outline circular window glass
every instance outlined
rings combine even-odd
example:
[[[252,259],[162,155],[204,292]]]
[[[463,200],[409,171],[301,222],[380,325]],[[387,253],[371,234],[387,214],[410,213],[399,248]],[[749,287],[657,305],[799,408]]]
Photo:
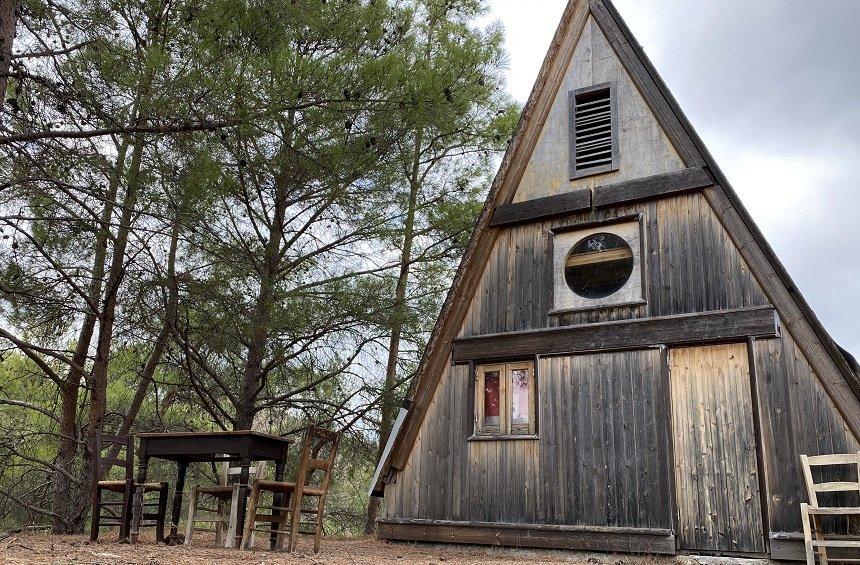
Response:
[[[609,233],[597,233],[585,237],[575,244],[567,256],[564,273],[566,282],[570,289],[579,296],[590,299],[604,298],[620,290],[626,283],[632,274],[634,262],[632,250],[625,240],[617,235]]]

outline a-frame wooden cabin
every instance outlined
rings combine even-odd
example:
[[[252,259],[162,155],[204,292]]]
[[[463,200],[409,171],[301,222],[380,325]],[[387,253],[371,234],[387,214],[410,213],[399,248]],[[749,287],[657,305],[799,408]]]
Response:
[[[381,538],[660,553],[695,552],[801,558],[799,503],[806,500],[798,455],[858,451],[860,407],[856,362],[834,343],[808,306],[612,4],[607,0],[572,0],[567,7],[430,340],[424,359],[373,481],[372,491],[386,500],[377,535]]]

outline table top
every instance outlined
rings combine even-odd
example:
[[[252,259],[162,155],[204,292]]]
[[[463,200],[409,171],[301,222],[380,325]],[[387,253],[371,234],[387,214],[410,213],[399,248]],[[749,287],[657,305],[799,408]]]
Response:
[[[289,446],[294,443],[294,439],[249,430],[221,431],[139,433],[135,436],[141,440],[141,459],[152,457],[171,460],[179,462],[234,460],[266,460],[281,461],[285,459]]]
[[[290,438],[252,430],[234,430],[232,431],[191,431],[169,432],[147,432],[135,434],[135,437],[147,439],[154,438],[168,439],[179,438],[213,438],[242,436],[249,437],[253,437],[287,443],[292,443],[295,441]]]

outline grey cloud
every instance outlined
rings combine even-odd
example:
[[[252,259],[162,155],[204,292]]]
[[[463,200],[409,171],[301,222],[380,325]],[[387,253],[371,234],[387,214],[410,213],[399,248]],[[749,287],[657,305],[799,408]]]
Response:
[[[802,158],[818,159],[828,170],[819,173],[830,181],[815,187],[815,198],[808,207],[791,216],[802,221],[782,221],[760,208],[752,212],[758,222],[767,226],[766,235],[803,293],[832,335],[849,350],[860,354],[860,217],[860,192],[854,166],[860,157],[860,1],[847,0],[811,2],[802,0],[762,1],[725,0],[721,1],[662,0],[649,3],[648,22],[636,18],[642,9],[641,0],[616,0],[617,7],[708,145],[733,148],[725,155],[742,155],[746,152],[763,153],[787,163]],[[751,199],[756,187],[733,180],[742,199]],[[715,157],[730,174],[733,166],[715,150]]]
[[[686,101],[687,112],[693,107],[697,118],[707,122],[720,121],[723,127],[741,135],[747,134],[775,148],[813,147],[817,133],[842,134],[859,142],[860,111],[856,102],[860,89],[860,36],[856,29],[860,19],[860,2],[849,0],[814,2],[795,0],[756,2],[736,0],[711,1],[667,0],[652,3],[652,15],[660,21],[659,33],[648,40],[661,42],[655,48],[659,50],[662,73],[678,98]],[[617,2],[622,15],[629,0]]]

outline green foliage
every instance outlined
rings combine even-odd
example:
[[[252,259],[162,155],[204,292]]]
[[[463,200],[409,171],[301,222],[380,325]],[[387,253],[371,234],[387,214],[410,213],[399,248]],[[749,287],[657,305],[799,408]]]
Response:
[[[4,320],[0,347],[13,351],[0,364],[0,494],[1,525],[52,520],[57,531],[80,531],[88,486],[88,430],[129,431],[254,428],[288,435],[313,422],[348,432],[329,513],[335,530],[356,532],[363,523],[366,483],[374,467],[383,408],[405,392],[484,199],[495,166],[515,127],[519,111],[504,93],[503,35],[498,25],[479,30],[474,23],[487,9],[480,0],[291,0],[77,0],[47,4],[27,0],[15,51],[64,50],[60,55],[21,58],[8,89],[12,101],[0,116],[7,131],[33,137],[0,149],[0,293],[0,316]],[[393,383],[386,383],[386,361],[393,334],[400,336]],[[191,472],[190,480],[211,480],[211,469],[201,467]],[[168,467],[156,462],[153,473],[171,475]],[[63,430],[60,415],[71,414],[71,426]],[[107,355],[97,353],[97,344],[107,343]],[[70,455],[60,462],[65,438]]]

